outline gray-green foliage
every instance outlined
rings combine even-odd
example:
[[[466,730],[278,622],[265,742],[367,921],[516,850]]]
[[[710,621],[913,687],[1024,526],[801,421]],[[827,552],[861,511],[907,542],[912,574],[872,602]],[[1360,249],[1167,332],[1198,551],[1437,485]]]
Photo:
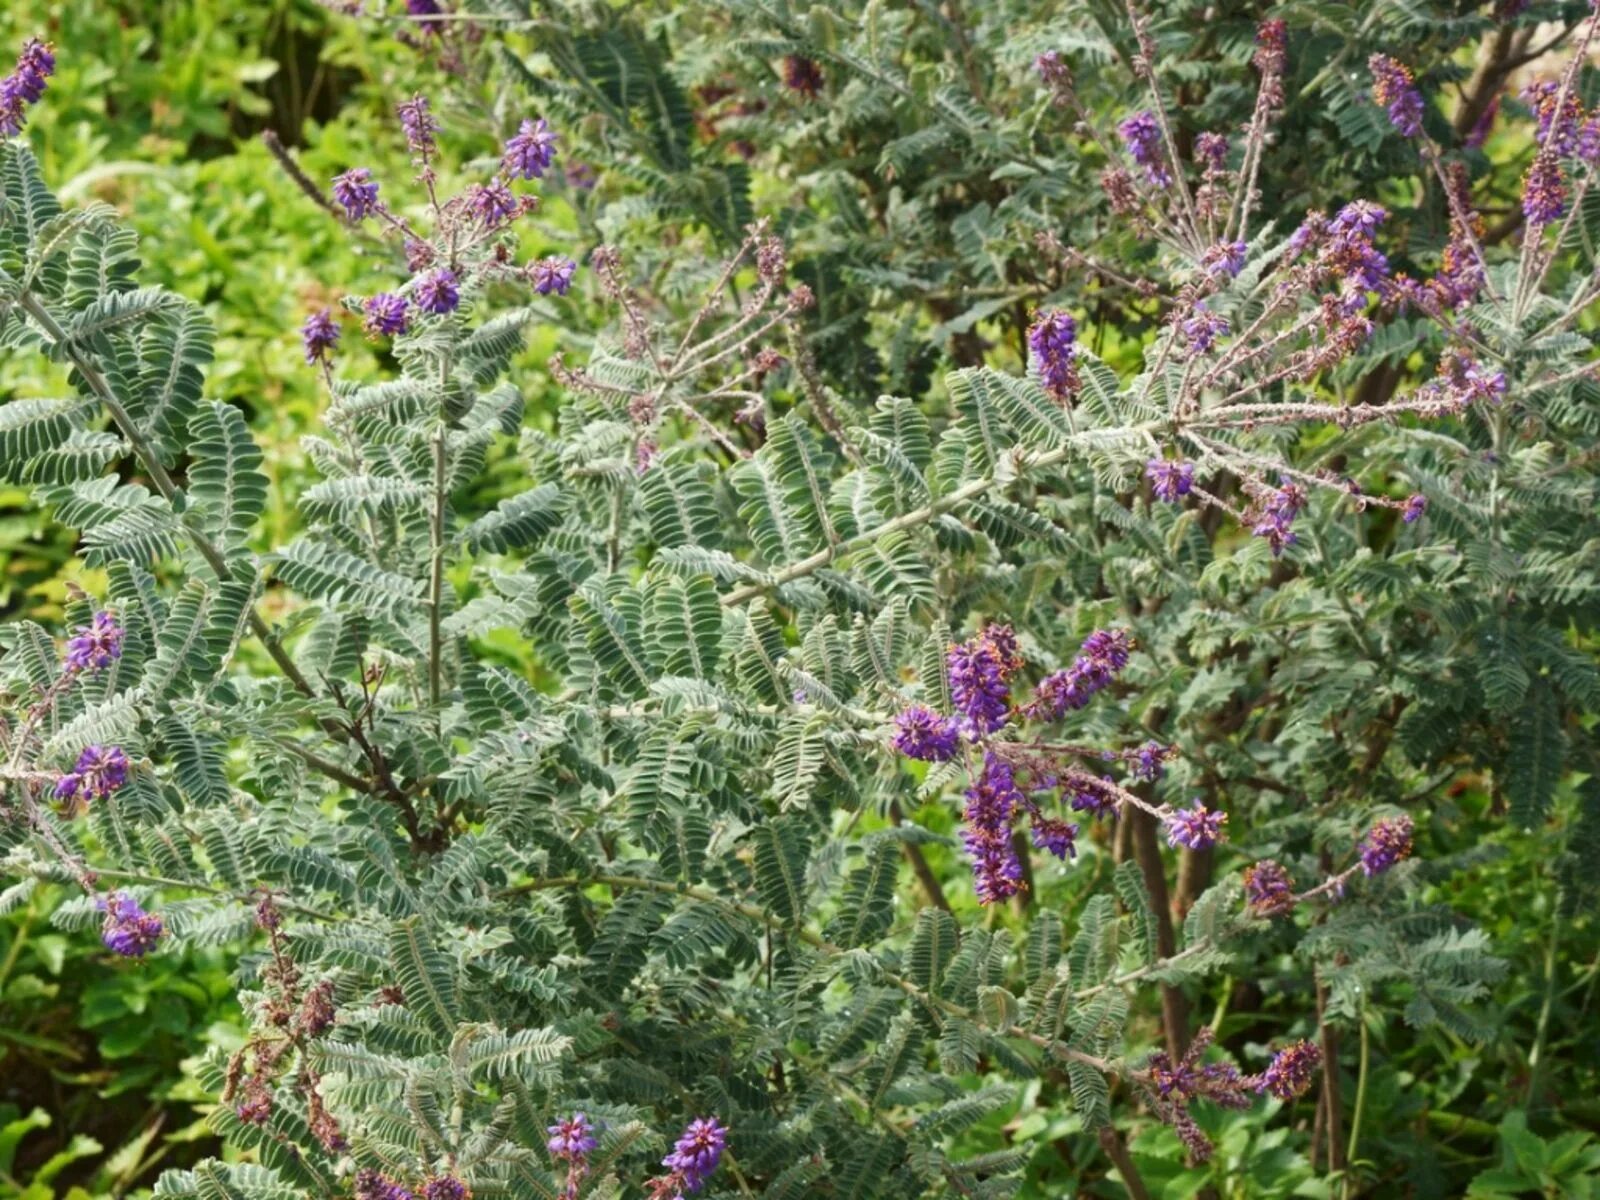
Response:
[[[1448,444],[1363,429],[1329,436],[1302,454],[1398,461],[1432,498],[1446,548],[1374,537],[1366,520],[1319,509],[1291,573],[1255,542],[1236,550],[1199,516],[1135,500],[1137,474],[1166,423],[1139,374],[1125,382],[1086,353],[1081,405],[1064,411],[1031,381],[977,365],[953,372],[935,397],[845,401],[827,390],[766,388],[761,449],[729,455],[682,413],[699,385],[602,342],[550,433],[526,430],[513,362],[532,311],[492,316],[489,296],[396,342],[398,379],[336,386],[324,432],[306,445],[323,479],[300,498],[304,536],[256,556],[247,539],[266,497],[259,455],[238,412],[203,400],[208,325],[192,303],[137,284],[132,244],[103,209],[62,216],[26,150],[5,148],[0,337],[67,365],[75,394],[0,407],[0,470],[80,530],[129,638],[112,670],[66,693],[45,718],[43,765],[61,769],[88,742],[122,744],[138,765],[126,789],[70,824],[41,812],[42,831],[161,908],[174,938],[221,943],[248,935],[261,889],[280,898],[287,942],[305,978],[334,982],[340,1020],[302,1053],[350,1144],[343,1155],[319,1147],[301,1094],[285,1080],[262,1128],[219,1106],[215,1126],[262,1165],[209,1164],[166,1176],[163,1195],[286,1197],[335,1193],[357,1162],[412,1180],[449,1168],[482,1196],[559,1194],[542,1129],[576,1108],[604,1123],[595,1187],[639,1178],[683,1117],[714,1112],[734,1129],[719,1193],[779,1196],[1005,1195],[1026,1151],[959,1136],[1006,1111],[1032,1078],[1093,1129],[1150,1040],[1129,1009],[1158,985],[1175,989],[1271,949],[1228,877],[1195,897],[1166,957],[1146,877],[1099,846],[1073,869],[1110,877],[1068,911],[1030,910],[1020,932],[976,918],[960,884],[951,913],[904,885],[903,859],[952,852],[949,839],[897,813],[960,789],[949,768],[916,779],[884,749],[887,717],[913,699],[944,706],[943,650],[980,616],[1015,619],[1039,668],[1061,665],[1089,629],[1121,616],[1140,632],[1131,696],[1090,709],[1074,732],[1109,744],[1141,737],[1140,720],[1183,751],[1165,794],[1225,800],[1247,856],[1283,856],[1308,883],[1328,848],[1347,855],[1370,803],[1412,800],[1466,723],[1504,737],[1493,764],[1530,817],[1549,806],[1595,676],[1565,637],[1567,621],[1593,627],[1593,562],[1552,514],[1593,511],[1579,490],[1548,482],[1552,436],[1491,476]],[[1480,939],[1403,897],[1410,866],[1336,910],[1297,950],[1321,965],[1333,1016],[1351,1013],[1358,988],[1395,981],[1410,992],[1408,1019],[1471,1033],[1470,1005],[1495,973]],[[740,181],[671,139],[645,132],[631,162],[685,211],[738,237]],[[594,36],[558,46],[589,90],[545,89],[552,103],[643,108],[657,127],[682,128],[681,93],[637,93],[637,75],[609,68],[658,51]],[[978,139],[991,118],[937,91],[929,130],[890,141],[884,159],[904,171],[955,137]],[[60,669],[49,632],[24,622],[7,631],[6,680],[14,697],[50,687]],[[487,456],[516,444],[528,486],[480,512],[470,502]],[[10,870],[59,877],[63,867],[19,821],[0,824]],[[1560,432],[1587,430],[1592,405],[1577,384],[1536,410]],[[654,464],[636,469],[641,433],[628,401],[644,394],[668,418]],[[266,958],[242,965],[250,996],[270,998]],[[871,76],[872,63],[841,41],[826,61]],[[496,649],[508,632],[535,656],[536,674]],[[87,900],[62,915],[87,932],[99,918]],[[1245,431],[1240,446],[1275,450],[1274,435]],[[220,1055],[203,1068],[209,1087],[226,1083]],[[1588,342],[1550,351],[1581,362]]]

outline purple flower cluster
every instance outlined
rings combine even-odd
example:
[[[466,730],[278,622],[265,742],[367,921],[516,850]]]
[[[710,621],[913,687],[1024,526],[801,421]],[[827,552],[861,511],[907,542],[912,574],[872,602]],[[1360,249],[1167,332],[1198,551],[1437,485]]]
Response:
[[[1174,810],[1168,813],[1165,819],[1167,839],[1170,846],[1181,846],[1197,851],[1208,849],[1222,840],[1224,826],[1228,820],[1226,812],[1208,810],[1203,803],[1196,801],[1190,808]]]
[[[1210,352],[1218,339],[1229,335],[1230,325],[1226,318],[1213,312],[1203,303],[1197,303],[1190,315],[1180,322],[1179,329],[1185,345],[1193,355],[1202,355]]]
[[[54,74],[56,62],[51,44],[32,38],[25,42],[12,73],[0,80],[0,136],[10,137],[20,133],[27,120],[27,108],[41,99],[48,85],[47,81]]]
[[[1252,62],[1263,75],[1281,75],[1286,67],[1287,23],[1282,19],[1271,19],[1262,22],[1257,29],[1255,37],[1255,51]]]
[[[1004,725],[1009,715],[1009,679],[1023,664],[1010,626],[991,625],[965,642],[951,646],[947,653],[952,702],[961,717],[961,728],[974,738],[985,736]]]
[[[1427,497],[1418,493],[1408,497],[1402,512],[1402,521],[1407,524],[1414,524],[1422,517],[1426,510],[1427,504]]]
[[[1373,80],[1372,96],[1376,103],[1387,108],[1388,116],[1393,127],[1405,137],[1418,137],[1422,132],[1423,100],[1413,81],[1413,77],[1409,69],[1391,57],[1381,54],[1372,54],[1368,64]]]
[[[504,144],[502,164],[506,172],[512,177],[526,180],[539,179],[554,161],[556,135],[542,116],[536,120],[526,119],[521,122],[519,131]]]
[[[975,890],[980,903],[990,904],[1015,895],[1021,887],[1022,869],[1012,838],[1013,820],[1025,801],[1016,784],[1012,767],[992,752],[987,751],[979,778],[966,791],[967,802],[963,815],[964,822],[963,841],[972,860]]]
[[[331,357],[341,338],[341,332],[330,309],[322,308],[309,316],[301,327],[301,333],[306,364],[331,363]]]
[[[1411,817],[1404,815],[1396,818],[1381,819],[1374,823],[1361,843],[1360,862],[1363,872],[1370,877],[1385,872],[1410,855],[1413,847],[1414,824]]]
[[[1247,253],[1247,245],[1243,240],[1217,243],[1207,248],[1202,255],[1201,265],[1206,275],[1215,282],[1235,278],[1245,265]]]
[[[436,148],[436,136],[439,126],[430,109],[430,103],[425,96],[419,94],[397,106],[397,113],[409,147],[415,156],[425,161],[432,155]]]
[[[598,1142],[592,1123],[584,1113],[580,1112],[547,1127],[548,1140],[545,1147],[554,1160],[566,1163],[567,1175],[561,1200],[576,1200],[583,1180],[589,1172],[589,1155],[596,1149]]]
[[[1284,477],[1279,488],[1268,490],[1258,498],[1252,512],[1252,533],[1267,540],[1274,556],[1280,555],[1286,547],[1296,541],[1296,536],[1291,527],[1295,518],[1305,505],[1306,495],[1303,487]]]
[[[1039,54],[1034,61],[1034,67],[1042,83],[1051,90],[1055,103],[1061,105],[1069,102],[1073,81],[1071,70],[1059,51],[1051,50]]]
[[[377,211],[380,185],[372,179],[370,168],[353,168],[334,178],[332,182],[333,197],[338,204],[343,207],[349,220],[358,222]]]
[[[1417,397],[1432,397],[1440,412],[1460,413],[1476,401],[1497,405],[1502,401],[1508,389],[1508,379],[1504,372],[1486,367],[1470,356],[1457,352],[1448,352],[1441,358],[1435,378],[1418,390]]]
[[[1033,698],[1023,711],[1031,718],[1047,720],[1059,719],[1067,712],[1084,708],[1093,696],[1108,685],[1127,664],[1132,645],[1131,637],[1123,630],[1097,630],[1086,638],[1077,657],[1069,667],[1046,676],[1036,687]]]
[[[1061,309],[1051,309],[1037,313],[1028,331],[1027,338],[1031,356],[1045,389],[1060,402],[1069,402],[1077,393],[1080,383],[1077,365],[1076,322],[1069,312]]]
[[[1209,1027],[1202,1027],[1194,1036],[1188,1049],[1176,1063],[1166,1052],[1154,1052],[1136,1077],[1144,1089],[1156,1114],[1171,1126],[1197,1163],[1210,1159],[1214,1148],[1189,1111],[1190,1102],[1203,1098],[1223,1108],[1238,1110],[1248,1107],[1250,1082],[1230,1062],[1203,1063],[1199,1061],[1211,1044],[1213,1033]]]
[[[425,1181],[421,1189],[422,1200],[470,1200],[471,1191],[462,1181],[452,1176],[436,1176]]]
[[[1076,857],[1075,839],[1080,827],[1076,824],[1034,813],[1031,818],[1030,827],[1031,839],[1035,848],[1045,851],[1064,861]]]
[[[1585,131],[1589,128],[1586,111],[1579,95],[1570,87],[1565,89],[1555,80],[1535,80],[1523,89],[1522,98],[1534,112],[1537,124],[1537,140],[1540,146],[1551,150],[1560,157],[1583,156]]]
[[[396,1181],[381,1172],[368,1168],[364,1168],[357,1171],[353,1191],[354,1200],[415,1200],[414,1194]]]
[[[484,228],[494,229],[513,219],[520,210],[521,206],[507,184],[498,178],[486,184],[479,185],[470,192],[469,202],[472,210]]]
[[[1147,462],[1145,474],[1151,485],[1153,495],[1158,499],[1173,504],[1192,491],[1194,477],[1194,465],[1187,462],[1162,459],[1153,459]]]
[[[364,306],[364,318],[363,327],[369,338],[398,335],[406,332],[409,327],[409,306],[404,297],[394,293],[381,293],[368,299]]]
[[[1537,153],[1523,180],[1522,209],[1531,228],[1538,229],[1559,219],[1566,210],[1567,190],[1560,162],[1553,151],[1547,148]]]
[[[1135,752],[1131,760],[1131,773],[1135,779],[1150,782],[1159,781],[1165,774],[1164,760],[1172,754],[1171,749],[1151,740]]]
[[[1070,795],[1070,805],[1073,810],[1084,813],[1096,818],[1116,813],[1118,800],[1111,789],[1112,781],[1108,778],[1101,783],[1084,777],[1077,777],[1070,782],[1067,789]]]
[[[936,762],[948,761],[957,754],[960,744],[960,724],[956,718],[941,716],[926,706],[915,705],[895,716],[892,744],[897,751],[909,757],[923,761]]]
[[[815,99],[821,92],[825,82],[823,74],[817,62],[810,58],[798,55],[789,55],[784,58],[782,65],[782,78],[784,86],[809,101]]]
[[[528,276],[536,292],[542,295],[556,294],[567,295],[576,270],[576,264],[572,259],[560,256],[550,256],[532,263],[528,269]]]
[[[90,624],[77,629],[66,644],[65,669],[70,675],[87,671],[98,672],[104,670],[121,657],[125,632],[110,612],[100,611],[95,613]]]
[[[102,941],[107,948],[124,957],[141,957],[153,949],[163,935],[164,927],[160,917],[146,912],[131,895],[120,891],[98,902],[105,914],[102,932]]]
[[[1255,1082],[1256,1091],[1268,1093],[1287,1103],[1305,1093],[1320,1064],[1321,1051],[1315,1043],[1303,1040],[1289,1045],[1274,1056],[1267,1069]]]
[[[1372,240],[1379,226],[1387,220],[1387,210],[1371,201],[1359,200],[1343,206],[1328,225],[1329,241],[1325,247],[1321,265],[1342,281],[1351,293],[1358,294],[1380,289],[1389,278],[1390,270],[1386,256],[1376,249]]]
[[[447,314],[456,310],[460,302],[459,279],[455,272],[445,268],[440,268],[425,275],[416,285],[415,298],[418,307],[427,312],[438,315]]]
[[[700,1190],[719,1165],[726,1143],[727,1131],[714,1116],[693,1120],[676,1141],[673,1149],[661,1162],[671,1173],[647,1182],[648,1195],[654,1200],[676,1197]]]
[[[1292,906],[1294,891],[1292,881],[1286,869],[1274,860],[1265,859],[1245,869],[1243,876],[1245,893],[1250,910],[1257,915],[1270,916],[1285,912]]]
[[[1155,114],[1147,109],[1125,119],[1116,129],[1127,151],[1136,163],[1144,168],[1149,182],[1164,189],[1173,182],[1163,149],[1161,130]]]
[[[548,1140],[546,1148],[553,1158],[568,1161],[587,1157],[599,1145],[589,1118],[583,1113],[579,1112],[547,1127]]]
[[[72,771],[62,775],[53,791],[56,798],[66,801],[86,803],[93,800],[103,800],[126,783],[129,769],[129,760],[121,747],[90,745],[82,751]]]
[[[1196,136],[1194,143],[1195,154],[1208,172],[1221,172],[1225,167],[1230,148],[1228,138],[1224,135],[1212,132],[1202,132]]]

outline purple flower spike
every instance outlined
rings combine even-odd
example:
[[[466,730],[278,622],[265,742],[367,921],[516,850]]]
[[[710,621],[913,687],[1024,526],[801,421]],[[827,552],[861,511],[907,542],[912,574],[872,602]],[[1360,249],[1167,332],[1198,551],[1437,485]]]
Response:
[[[536,120],[522,120],[518,133],[505,142],[502,164],[507,173],[514,178],[528,180],[541,178],[555,158],[556,135],[543,117]]]
[[[487,184],[476,187],[471,196],[471,205],[480,222],[487,228],[495,228],[512,219],[521,209],[510,189],[504,181],[496,179]]]
[[[1321,1051],[1315,1043],[1302,1040],[1287,1047],[1276,1054],[1256,1085],[1256,1090],[1269,1093],[1286,1102],[1297,1098],[1307,1090],[1320,1064]]]
[[[158,916],[147,913],[129,893],[119,891],[99,901],[99,905],[106,914],[102,931],[102,940],[107,948],[124,957],[141,957],[156,946],[164,932],[163,922]]]
[[[379,184],[372,181],[370,168],[353,168],[333,179],[332,187],[334,199],[341,206],[352,221],[360,221],[373,213],[378,207]]]
[[[110,612],[101,611],[94,614],[90,625],[78,628],[67,642],[65,658],[65,667],[68,673],[76,674],[85,671],[100,672],[121,657],[125,632]]]
[[[309,316],[301,328],[301,333],[306,364],[329,363],[341,337],[341,331],[330,308],[323,308]]]
[[[423,1185],[421,1191],[422,1200],[470,1200],[471,1192],[464,1182],[451,1176],[436,1176],[426,1181]]]
[[[1007,656],[1005,645],[985,631],[963,643],[952,646],[947,653],[952,701],[961,716],[962,728],[973,737],[980,737],[993,732],[1005,724],[1009,714],[1009,677],[1017,667]]]
[[[1075,839],[1079,829],[1077,824],[1040,816],[1032,819],[1030,832],[1033,845],[1038,849],[1045,851],[1064,861],[1076,855]]]
[[[1054,91],[1061,92],[1071,88],[1072,84],[1072,77],[1070,69],[1059,51],[1049,50],[1035,57],[1034,66],[1040,80]]]
[[[1227,136],[1211,132],[1202,132],[1195,137],[1194,148],[1197,157],[1209,171],[1220,171],[1224,169],[1229,151],[1229,142]]]
[[[672,1151],[662,1160],[662,1164],[682,1180],[682,1191],[697,1192],[717,1169],[726,1144],[727,1131],[714,1116],[692,1121],[676,1142]]]
[[[1387,210],[1375,203],[1365,200],[1357,200],[1343,206],[1328,224],[1329,230],[1336,234],[1353,234],[1370,239],[1388,218]]]
[[[1070,805],[1073,810],[1085,813],[1096,818],[1114,814],[1117,807],[1117,800],[1111,788],[1112,782],[1108,777],[1105,781],[1105,787],[1085,778],[1079,778],[1069,785],[1070,793]]]
[[[414,1200],[413,1194],[400,1184],[378,1171],[368,1168],[363,1168],[357,1172],[353,1193],[355,1200]]]
[[[1537,154],[1524,179],[1522,206],[1530,227],[1538,229],[1559,219],[1565,212],[1567,196],[1565,182],[1561,166],[1553,150],[1545,149]]]
[[[1523,89],[1522,97],[1535,112],[1537,123],[1537,141],[1540,146],[1549,148],[1561,157],[1567,157],[1580,150],[1586,113],[1582,100],[1574,90],[1568,88],[1563,98],[1561,85],[1555,80],[1537,80]]]
[[[1280,487],[1258,498],[1253,517],[1252,533],[1267,540],[1274,556],[1280,555],[1286,547],[1296,541],[1296,536],[1291,527],[1294,520],[1306,503],[1304,488],[1285,478]]]
[[[364,307],[365,318],[363,327],[370,338],[403,334],[409,327],[409,312],[407,302],[403,297],[393,293],[382,293],[368,299]]]
[[[1022,711],[1032,719],[1052,720],[1061,718],[1066,712],[1084,708],[1095,694],[1110,684],[1126,665],[1132,646],[1131,637],[1123,630],[1097,630],[1087,637],[1071,667],[1049,674],[1035,687],[1034,698]]]
[[[1165,773],[1164,761],[1168,753],[1167,748],[1152,740],[1137,752],[1133,761],[1132,773],[1135,778],[1152,783],[1162,778]]]
[[[425,160],[430,157],[436,148],[436,137],[439,127],[431,112],[429,99],[419,94],[398,106],[397,113],[413,155]]]
[[[72,771],[63,775],[53,791],[57,798],[69,802],[88,802],[107,798],[126,783],[130,763],[121,747],[92,745],[82,751]]]
[[[1209,810],[1197,800],[1191,808],[1176,810],[1165,816],[1168,844],[1174,847],[1181,846],[1197,851],[1209,848],[1222,840],[1222,831],[1227,819],[1227,813]]]
[[[1202,266],[1207,276],[1218,281],[1237,277],[1246,262],[1247,246],[1244,241],[1218,243],[1207,248],[1202,255]]]
[[[442,268],[429,273],[420,280],[415,290],[416,305],[427,312],[442,315],[454,311],[460,304],[459,282],[455,272]]]
[[[1253,59],[1254,65],[1264,74],[1276,75],[1282,73],[1286,67],[1287,23],[1282,19],[1271,19],[1262,22],[1257,29],[1255,37],[1256,50]]]
[[[20,133],[26,122],[27,108],[41,100],[47,87],[47,81],[54,73],[56,62],[51,45],[34,38],[26,42],[16,62],[13,72],[0,81],[0,137],[9,137]]]
[[[529,277],[536,292],[542,295],[556,294],[567,295],[576,270],[576,263],[568,257],[551,256],[534,262],[528,269]]]
[[[1202,355],[1210,352],[1219,338],[1228,336],[1231,326],[1226,318],[1213,312],[1203,303],[1197,303],[1192,313],[1180,323],[1179,329],[1185,344],[1193,355]]]
[[[1030,355],[1046,390],[1059,401],[1069,402],[1077,393],[1080,383],[1076,362],[1076,321],[1063,309],[1051,309],[1037,314],[1027,334]]]
[[[1015,782],[1013,768],[990,751],[985,756],[980,776],[965,793],[968,801],[964,811],[963,841],[972,860],[975,890],[980,903],[990,904],[1017,894],[1021,887],[1022,869],[1012,840],[1012,824],[1016,813],[1024,804],[1024,799]]]
[[[1163,188],[1170,186],[1172,179],[1163,151],[1160,127],[1153,112],[1144,110],[1118,124],[1118,131],[1127,151],[1137,164],[1145,168],[1147,177],[1153,185]]]
[[[1427,497],[1418,493],[1410,496],[1406,501],[1402,514],[1402,521],[1407,524],[1415,524],[1423,515],[1427,506]]]
[[[1369,830],[1360,847],[1360,861],[1363,872],[1370,877],[1387,871],[1411,854],[1413,846],[1414,824],[1410,816],[1403,815],[1396,818],[1379,819]]]
[[[949,761],[959,750],[959,723],[956,718],[941,716],[925,706],[916,705],[896,715],[892,743],[895,749],[906,756],[923,761],[936,762]]]
[[[1293,885],[1286,869],[1274,860],[1267,859],[1246,868],[1243,876],[1246,895],[1250,911],[1258,915],[1269,916],[1285,912],[1293,905]]]
[[[1410,70],[1391,57],[1381,54],[1373,54],[1369,59],[1369,69],[1373,78],[1373,98],[1376,103],[1387,108],[1388,116],[1393,127],[1405,137],[1418,137],[1422,132],[1423,100],[1415,86]]]
[[[579,1112],[548,1127],[547,1151],[555,1158],[563,1160],[586,1158],[598,1145],[592,1123],[584,1113]]]
[[[1192,491],[1195,466],[1187,462],[1152,459],[1146,465],[1146,478],[1150,481],[1153,495],[1158,499],[1173,504]]]

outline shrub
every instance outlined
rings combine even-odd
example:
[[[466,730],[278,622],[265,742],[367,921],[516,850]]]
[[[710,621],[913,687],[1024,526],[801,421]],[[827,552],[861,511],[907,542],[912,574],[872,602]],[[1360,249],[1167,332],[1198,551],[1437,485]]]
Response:
[[[1591,22],[1559,80],[1532,94],[1538,125],[1519,250],[1491,251],[1467,175],[1432,140],[1437,117],[1402,63],[1374,57],[1372,110],[1420,165],[1446,237],[1410,276],[1390,261],[1390,208],[1365,195],[1279,221],[1292,167],[1271,167],[1293,45],[1281,20],[1220,66],[1242,137],[1180,125],[1151,24],[1135,10],[1113,36],[1147,93],[1109,118],[1092,107],[1063,52],[1041,45],[1027,123],[989,104],[957,14],[928,50],[946,70],[927,107],[867,47],[740,5],[701,33],[765,29],[785,87],[806,104],[848,74],[841,125],[930,123],[879,144],[897,174],[958,143],[1018,213],[1094,169],[1102,189],[1062,229],[1114,214],[1135,231],[1079,252],[1037,217],[1003,260],[1051,264],[954,316],[873,303],[878,279],[803,254],[829,219],[754,220],[737,205],[742,172],[661,137],[684,123],[659,55],[626,19],[549,43],[564,83],[525,74],[557,118],[508,121],[496,161],[458,168],[428,96],[398,106],[413,182],[348,163],[328,191],[349,226],[390,235],[405,272],[304,321],[302,347],[329,394],[296,537],[256,554],[250,537],[270,498],[259,449],[236,407],[202,399],[212,332],[195,303],[140,281],[133,239],[104,206],[64,212],[22,143],[3,147],[5,342],[64,364],[75,394],[0,409],[2,469],[74,528],[107,596],[73,602],[66,648],[31,621],[9,630],[4,842],[15,904],[42,878],[82,887],[58,920],[128,958],[255,937],[240,970],[249,1041],[205,1062],[217,1129],[250,1159],[168,1173],[161,1195],[580,1196],[640,1183],[650,1195],[991,1195],[1019,1187],[1033,1146],[999,1136],[1024,1082],[1105,1152],[1131,1191],[1143,1187],[1112,1107],[1143,1106],[1204,1163],[1229,1111],[1296,1104],[1328,1063],[1315,1118],[1336,1169],[1360,1147],[1367,1027],[1347,1141],[1338,1079],[1339,1031],[1379,993],[1413,1026],[1472,1038],[1501,964],[1427,886],[1485,855],[1414,859],[1455,816],[1436,800],[1442,784],[1484,766],[1522,824],[1551,811],[1567,765],[1593,754],[1580,714],[1594,703],[1592,554],[1592,376],[1588,110],[1576,98]],[[674,252],[612,244],[525,259],[517,233],[586,103],[687,230]],[[566,395],[552,422],[527,422],[519,356],[528,325],[581,325],[573,289],[599,297],[611,321],[549,370]],[[1284,995],[1223,1052],[1188,1007],[1223,972],[1270,980]],[[897,343],[978,337],[924,396],[856,400],[862,379],[920,383],[923,373],[871,353],[881,317]],[[955,230],[954,292],[971,301],[989,233],[931,203],[966,186],[929,172],[916,223]],[[424,18],[407,36],[454,67],[511,56],[497,33]],[[346,378],[342,350],[357,328],[388,350],[386,378]],[[1016,308],[1021,373],[984,360],[981,332]],[[50,72],[31,45],[13,77],[17,126]],[[1082,141],[1058,173],[1029,144],[1048,120]],[[1375,363],[1415,359],[1435,377],[1374,388]],[[525,488],[500,496],[483,476],[513,445]]]

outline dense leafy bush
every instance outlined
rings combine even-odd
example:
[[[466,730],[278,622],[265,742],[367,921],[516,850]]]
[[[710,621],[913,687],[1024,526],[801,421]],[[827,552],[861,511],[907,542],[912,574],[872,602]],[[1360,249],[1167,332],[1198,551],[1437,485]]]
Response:
[[[1112,1193],[1453,1192],[1592,1185],[1583,1137],[1545,1126],[1596,1115],[1550,1093],[1552,1069],[1593,1081],[1593,1055],[1560,1036],[1590,995],[1557,977],[1588,943],[1600,801],[1593,788],[1596,398],[1589,310],[1598,294],[1588,9],[1275,17],[1026,6],[732,6],[411,8],[387,28],[436,87],[398,91],[388,170],[342,156],[316,178],[273,150],[350,275],[305,312],[300,348],[327,401],[301,446],[314,478],[274,477],[241,407],[206,396],[217,333],[197,299],[159,285],[117,212],[63,204],[23,138],[0,148],[0,323],[18,393],[0,409],[0,472],[69,528],[101,594],[72,590],[57,631],[24,619],[5,630],[4,906],[75,884],[54,923],[142,966],[235,949],[247,1034],[195,1066],[227,1153],[161,1177],[165,1196],[1041,1195],[1087,1177]],[[9,133],[50,106],[51,53],[30,42],[0,95]],[[1515,69],[1568,38],[1577,44],[1490,138],[1478,136]],[[1526,971],[1495,956],[1493,895],[1540,912]],[[1462,1047],[1518,1047],[1498,1080]],[[542,370],[523,353],[528,329],[561,352]],[[1437,1153],[1466,1130],[1483,1161]],[[1456,1069],[1424,1098],[1406,1082]]]

